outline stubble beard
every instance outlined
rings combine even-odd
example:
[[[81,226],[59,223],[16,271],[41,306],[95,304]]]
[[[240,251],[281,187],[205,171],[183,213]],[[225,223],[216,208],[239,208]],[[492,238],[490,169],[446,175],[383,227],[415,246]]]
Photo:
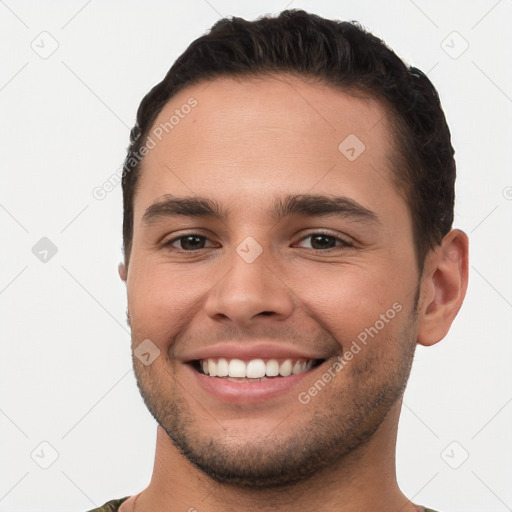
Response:
[[[343,387],[334,394],[336,378],[328,385],[331,389],[323,389],[309,405],[297,405],[298,410],[290,415],[277,427],[264,438],[246,441],[238,439],[219,426],[216,436],[206,435],[201,429],[201,414],[193,415],[189,405],[196,403],[174,377],[172,389],[160,389],[157,382],[163,382],[138,360],[133,359],[138,388],[148,409],[184,457],[194,466],[218,483],[248,489],[270,489],[291,486],[310,478],[324,470],[339,467],[349,454],[361,448],[371,439],[394,405],[402,396],[409,376],[416,344],[415,308],[398,336],[385,344],[396,348],[391,356],[367,355],[362,365],[345,368],[337,378],[345,378],[344,372],[350,372]],[[305,422],[301,421],[304,413],[310,418]],[[315,406],[315,414],[310,414],[308,409]],[[202,415],[211,420],[203,410]],[[172,373],[172,363],[168,371]]]

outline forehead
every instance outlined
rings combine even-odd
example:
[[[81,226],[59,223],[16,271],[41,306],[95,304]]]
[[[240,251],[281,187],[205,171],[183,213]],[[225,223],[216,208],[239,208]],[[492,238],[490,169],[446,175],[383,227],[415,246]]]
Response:
[[[292,75],[279,75],[274,77],[221,78],[187,87],[171,99],[158,115],[149,134],[152,148],[144,158],[135,205],[135,217],[139,219],[150,204],[165,194],[214,196],[222,201],[233,202],[234,196],[260,202],[266,197],[274,198],[279,191],[302,194],[310,191],[328,193],[335,188],[359,201],[383,198],[383,191],[395,196],[393,200],[401,200],[391,183],[390,166],[393,144],[386,108],[377,100],[361,93],[349,93],[318,82],[309,84]]]

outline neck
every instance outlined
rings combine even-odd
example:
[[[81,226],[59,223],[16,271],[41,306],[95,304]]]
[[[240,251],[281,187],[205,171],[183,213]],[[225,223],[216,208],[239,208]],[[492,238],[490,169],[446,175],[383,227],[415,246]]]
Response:
[[[150,484],[142,493],[136,503],[136,512],[146,512],[152,510],[181,510],[218,512],[235,509],[239,512],[247,512],[257,510],[282,512],[295,510],[298,504],[304,509],[320,512],[343,509],[344,512],[397,510],[408,512],[422,510],[410,502],[400,491],[396,482],[395,459],[396,437],[401,402],[398,401],[377,431],[367,443],[350,453],[334,468],[329,468],[305,481],[286,488],[261,490],[252,490],[220,485],[196,468],[180,453],[162,428],[158,427],[154,469]]]

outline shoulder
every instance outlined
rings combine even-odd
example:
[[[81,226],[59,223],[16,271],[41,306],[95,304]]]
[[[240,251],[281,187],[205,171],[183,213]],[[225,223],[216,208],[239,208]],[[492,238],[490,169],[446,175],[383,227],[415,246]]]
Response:
[[[86,512],[117,512],[121,504],[129,498],[129,496],[126,496],[126,497],[109,501],[100,507],[98,508],[92,509]]]

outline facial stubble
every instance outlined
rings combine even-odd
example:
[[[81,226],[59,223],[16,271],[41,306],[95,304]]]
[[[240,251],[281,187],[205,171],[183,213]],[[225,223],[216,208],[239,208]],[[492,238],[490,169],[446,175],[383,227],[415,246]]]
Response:
[[[361,363],[350,363],[307,405],[301,405],[297,399],[295,411],[269,427],[269,433],[257,439],[244,439],[234,434],[215,418],[215,410],[207,403],[199,403],[176,377],[174,370],[177,361],[166,361],[167,366],[161,366],[169,378],[161,378],[134,357],[133,362],[139,391],[150,412],[184,457],[194,466],[218,483],[249,489],[268,489],[286,487],[308,479],[327,468],[332,469],[341,466],[348,455],[360,449],[371,439],[396,402],[402,397],[410,372],[416,345],[417,294],[415,303],[398,335],[385,340],[374,339],[371,343],[382,342],[391,349],[384,352],[372,351],[370,346]],[[202,421],[210,421],[217,435],[205,434],[201,427]],[[161,385],[169,380],[172,385],[163,389]],[[335,362],[327,360],[324,367],[332,366]],[[200,413],[192,413],[194,405]],[[311,415],[310,407],[316,408]]]

